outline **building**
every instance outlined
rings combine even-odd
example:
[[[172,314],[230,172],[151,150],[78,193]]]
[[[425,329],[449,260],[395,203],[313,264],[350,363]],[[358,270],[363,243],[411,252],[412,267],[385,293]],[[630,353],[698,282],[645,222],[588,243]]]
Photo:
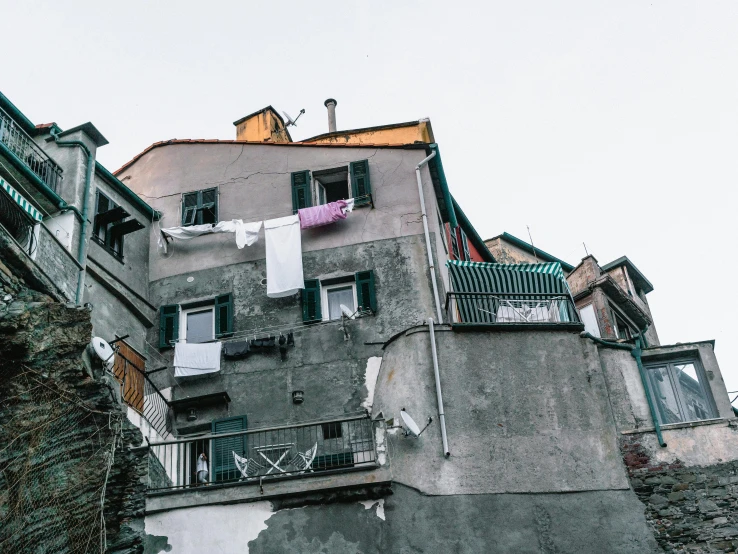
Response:
[[[142,525],[148,552],[246,551],[251,552],[657,552],[680,545],[706,549],[735,547],[738,493],[732,485],[738,466],[737,425],[711,342],[659,345],[645,299],[651,285],[626,257],[601,267],[590,257],[575,268],[506,234],[485,245],[456,202],[428,121],[347,131],[336,130],[336,100],[328,100],[329,133],[294,143],[282,118],[270,106],[236,122],[237,140],[173,140],[153,144],[108,177],[100,175],[101,192],[124,210],[142,224],[140,244],[126,239],[118,272],[131,262],[131,278],[96,280],[102,263],[117,263],[115,241],[91,245],[88,255],[105,261],[86,265],[87,301],[92,302],[94,334],[120,338],[118,360],[125,366],[135,355],[144,368],[145,404],[161,398],[169,425],[137,450],[149,452],[146,509]],[[299,231],[302,285],[287,295],[268,295],[293,269],[274,272],[274,262],[296,245],[293,236],[269,250],[267,234],[299,210],[354,198],[354,210],[332,223]],[[175,371],[188,367],[183,346],[224,355],[202,361],[204,371]],[[97,227],[109,224],[110,205],[98,200]],[[126,317],[106,312],[105,302],[117,302]]]

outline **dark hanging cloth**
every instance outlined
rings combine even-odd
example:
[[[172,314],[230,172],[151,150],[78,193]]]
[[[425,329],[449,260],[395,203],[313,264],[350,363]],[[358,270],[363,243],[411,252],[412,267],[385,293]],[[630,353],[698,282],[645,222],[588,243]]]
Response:
[[[252,340],[250,344],[252,349],[271,348],[275,346],[276,341],[276,337],[272,336]]]
[[[235,342],[225,342],[223,348],[224,357],[228,359],[238,359],[245,358],[251,350],[251,345],[249,341],[239,341]]]

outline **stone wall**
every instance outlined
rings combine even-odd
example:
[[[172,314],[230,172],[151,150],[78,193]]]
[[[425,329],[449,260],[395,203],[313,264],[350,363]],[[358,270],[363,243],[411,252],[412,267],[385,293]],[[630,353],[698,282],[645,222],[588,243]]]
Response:
[[[686,467],[679,459],[672,463],[656,462],[649,456],[648,449],[641,443],[639,435],[630,435],[621,440],[621,447],[633,489],[646,508],[646,517],[660,546],[667,552],[705,553],[710,552],[735,552],[738,548],[738,461],[734,461],[707,466]]]
[[[61,289],[68,300],[73,301],[76,295],[76,290],[79,271],[79,267],[71,253],[64,248],[51,234],[45,226],[41,224],[39,235],[38,245],[35,260],[38,265],[48,277]]]

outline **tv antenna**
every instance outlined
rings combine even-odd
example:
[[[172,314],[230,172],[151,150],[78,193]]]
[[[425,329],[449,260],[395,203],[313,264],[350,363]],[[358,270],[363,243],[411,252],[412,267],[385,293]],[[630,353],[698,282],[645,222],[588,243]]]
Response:
[[[296,121],[305,113],[305,109],[301,109],[297,117],[298,118],[292,118],[286,111],[282,111],[283,116],[287,119],[287,124],[284,126],[287,127],[292,126],[296,126]]]
[[[527,225],[526,225],[528,232],[531,245],[531,246],[533,250],[534,259],[535,258],[537,263],[539,263],[539,262],[536,250],[533,241],[529,226]]]

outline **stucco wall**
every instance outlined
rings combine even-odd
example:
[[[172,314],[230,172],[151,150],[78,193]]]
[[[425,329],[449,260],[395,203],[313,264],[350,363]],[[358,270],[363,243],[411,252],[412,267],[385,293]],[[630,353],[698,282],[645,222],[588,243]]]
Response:
[[[374,413],[382,411],[385,417],[399,424],[400,410],[404,406],[421,427],[431,415],[435,420],[419,439],[404,438],[397,430],[390,440],[390,452],[395,480],[429,494],[519,493],[628,488],[617,445],[615,427],[607,397],[607,390],[595,347],[577,335],[561,331],[451,332],[442,326],[436,334],[451,457],[443,458],[429,336],[425,328],[414,329],[391,343],[385,350],[375,393]]]
[[[73,256],[51,233],[42,223],[39,227],[38,243],[35,256],[35,262],[44,272],[64,293],[69,301],[75,301],[78,277],[80,269]]]

